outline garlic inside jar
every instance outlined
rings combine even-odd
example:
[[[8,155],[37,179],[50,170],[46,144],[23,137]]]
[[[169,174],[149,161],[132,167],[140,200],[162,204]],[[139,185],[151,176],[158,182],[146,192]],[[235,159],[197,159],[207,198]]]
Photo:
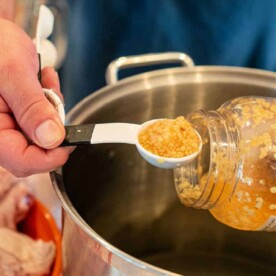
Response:
[[[181,202],[185,205],[197,208],[208,209],[215,218],[221,222],[237,229],[263,231],[276,231],[276,98],[260,97],[244,97],[234,99],[224,104],[217,111],[199,111],[189,114],[187,118],[202,137],[203,145],[201,153],[194,162],[175,170],[175,182],[178,195]]]

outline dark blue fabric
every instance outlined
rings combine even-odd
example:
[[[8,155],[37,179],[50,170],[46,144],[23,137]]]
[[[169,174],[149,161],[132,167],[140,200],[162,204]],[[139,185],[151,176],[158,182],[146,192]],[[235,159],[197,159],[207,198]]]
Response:
[[[84,97],[105,85],[105,69],[111,61],[121,56],[170,51],[180,51],[189,54],[197,65],[221,65],[250,67],[276,71],[276,0],[133,0],[69,0],[69,6],[71,12],[69,30],[69,47],[66,61],[61,71],[63,93],[65,94],[66,108],[70,108]]]

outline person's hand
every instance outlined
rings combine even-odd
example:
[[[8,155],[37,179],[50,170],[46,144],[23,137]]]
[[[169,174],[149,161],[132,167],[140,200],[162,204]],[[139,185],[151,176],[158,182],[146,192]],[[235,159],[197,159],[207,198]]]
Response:
[[[4,167],[16,176],[27,176],[36,173],[50,171],[62,165],[67,161],[71,148],[58,148],[65,135],[65,130],[56,110],[43,94],[42,87],[54,89],[61,96],[58,77],[55,71],[50,68],[45,68],[42,72],[42,86],[40,84],[37,77],[39,67],[37,53],[34,45],[31,39],[18,27],[13,23],[7,20],[0,18],[0,165]]]

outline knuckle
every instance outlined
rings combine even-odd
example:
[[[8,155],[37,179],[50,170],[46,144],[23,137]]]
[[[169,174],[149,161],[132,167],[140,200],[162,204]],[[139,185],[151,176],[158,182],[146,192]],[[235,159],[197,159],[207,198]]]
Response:
[[[18,51],[14,51],[13,53],[9,53],[6,58],[5,61],[5,65],[4,63],[7,73],[10,75],[17,72],[19,68],[19,64],[18,57],[21,53]]]
[[[3,80],[9,81],[16,76],[22,75],[27,70],[28,72],[33,71],[35,75],[38,70],[38,61],[35,48],[32,42],[28,47],[20,46],[15,46],[9,45],[12,43],[4,43],[0,42],[0,67],[1,69],[0,73]]]
[[[1,63],[1,70],[0,72],[1,80],[6,83],[12,81],[19,73],[21,68],[19,67],[21,66],[19,61],[18,60],[18,55],[15,50],[15,52],[13,53],[8,53],[5,57],[3,63],[2,65]]]
[[[15,170],[15,173],[14,171],[13,175],[20,178],[24,178],[29,176],[32,174],[30,172],[26,170],[26,171],[19,170]]]
[[[14,176],[22,178],[27,177],[31,175],[31,172],[29,168],[25,168],[25,167],[19,164],[14,164],[17,162],[14,162],[14,163],[10,170],[9,170]]]
[[[19,125],[24,125],[26,121],[27,122],[31,122],[39,120],[38,119],[42,121],[48,118],[54,117],[54,114],[50,108],[49,107],[49,110],[47,105],[51,106],[49,105],[51,104],[42,97],[37,98],[33,99],[30,102],[29,97],[26,96],[26,99],[24,96],[20,99],[22,103],[21,107],[22,106],[21,110],[19,112],[17,119]]]

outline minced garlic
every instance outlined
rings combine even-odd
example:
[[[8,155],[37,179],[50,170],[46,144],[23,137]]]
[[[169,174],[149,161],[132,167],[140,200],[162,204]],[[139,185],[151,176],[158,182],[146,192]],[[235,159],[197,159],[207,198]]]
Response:
[[[190,123],[182,116],[175,119],[167,119],[159,120],[150,125],[140,132],[138,139],[141,145],[147,150],[154,154],[162,157],[175,158],[179,158],[187,156],[193,154],[199,150],[199,146],[200,140],[197,134]]]

